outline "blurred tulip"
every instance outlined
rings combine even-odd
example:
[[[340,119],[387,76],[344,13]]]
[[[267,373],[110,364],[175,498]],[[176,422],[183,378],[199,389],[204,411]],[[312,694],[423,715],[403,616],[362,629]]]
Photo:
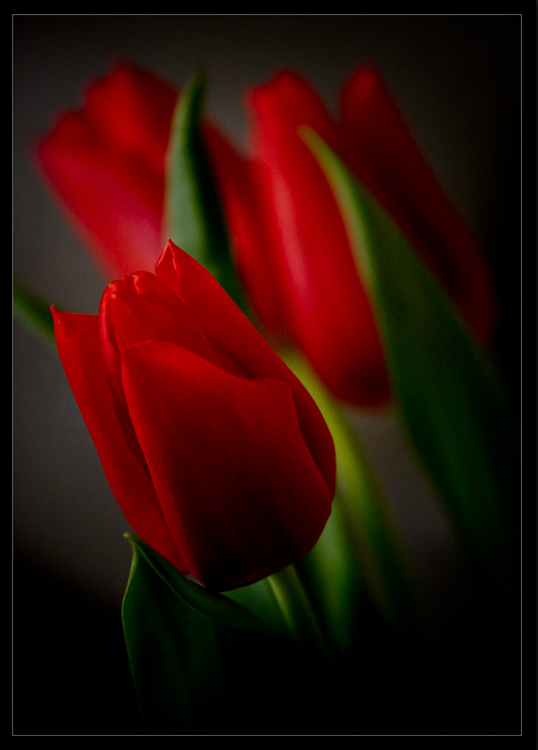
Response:
[[[87,245],[92,248],[100,266],[110,278],[141,270],[152,271],[162,251],[163,241],[161,234],[164,188],[164,162],[172,117],[177,99],[177,92],[158,77],[126,62],[118,66],[107,76],[92,83],[87,89],[83,109],[62,114],[52,131],[37,143],[36,154],[39,165]]]
[[[253,89],[248,100],[251,116],[251,154],[242,175],[236,167],[231,178],[218,172],[240,269],[255,310],[266,328],[284,336],[301,349],[329,390],[344,401],[361,406],[380,406],[390,399],[390,389],[376,323],[367,292],[360,279],[340,211],[326,179],[299,131],[303,125],[312,128],[340,157],[394,219],[424,261],[439,278],[480,340],[489,341],[493,316],[492,292],[488,269],[478,245],[440,187],[419,150],[401,114],[376,69],[366,66],[359,68],[342,91],[339,121],[329,116],[315,91],[300,76],[284,70],[267,84]],[[238,174],[244,182],[239,189]]]

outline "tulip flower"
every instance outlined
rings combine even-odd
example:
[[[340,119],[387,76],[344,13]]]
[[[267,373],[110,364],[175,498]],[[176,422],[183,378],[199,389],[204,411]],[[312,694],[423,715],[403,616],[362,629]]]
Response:
[[[330,513],[335,484],[335,459],[333,442],[324,420],[308,393],[214,279],[198,262],[169,242],[153,273],[142,271],[111,283],[103,295],[98,316],[53,311],[57,344],[62,363],[101,460],[108,481],[133,531],[185,575],[190,574],[210,590],[227,590],[253,583],[286,567],[307,554],[318,540]]]
[[[160,78],[128,63],[116,67],[111,74],[92,83],[87,89],[83,109],[62,114],[52,131],[37,143],[36,155],[40,167],[85,242],[94,252],[99,265],[109,277],[113,278],[142,269],[152,271],[162,251],[163,241],[161,232],[164,189],[164,162],[173,112],[177,101],[177,92]]]
[[[327,388],[345,402],[366,408],[387,404],[391,395],[384,354],[368,292],[359,276],[340,211],[325,176],[301,136],[300,128],[307,125],[320,135],[388,211],[418,253],[443,284],[478,338],[485,344],[492,338],[493,310],[491,283],[481,249],[434,177],[397,106],[377,71],[370,66],[361,66],[342,91],[339,119],[331,117],[310,85],[295,73],[283,71],[267,84],[254,88],[248,100],[252,121],[249,156],[243,158],[210,122],[204,125],[203,137],[224,207],[235,263],[253,308],[267,336],[276,342],[290,343],[301,350]],[[142,268],[150,271],[161,247],[166,148],[177,92],[151,74],[125,64],[89,88],[83,110],[65,114],[51,133],[39,143],[37,152],[41,167],[102,260],[119,275]]]

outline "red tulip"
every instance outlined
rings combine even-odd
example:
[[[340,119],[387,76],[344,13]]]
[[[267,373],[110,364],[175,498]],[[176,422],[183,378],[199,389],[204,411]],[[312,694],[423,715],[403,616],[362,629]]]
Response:
[[[154,274],[144,271],[111,283],[104,292],[98,316],[53,311],[58,349],[64,369],[96,447],[113,492],[134,532],[185,574],[189,573],[212,590],[225,590],[250,584],[283,568],[307,554],[318,539],[330,513],[335,483],[335,455],[331,436],[311,397],[213,278],[198,262],[170,243],[157,263]]]
[[[85,94],[83,107],[79,110],[63,112],[52,130],[37,143],[35,153],[39,167],[86,244],[93,250],[99,264],[108,276],[116,277],[142,270],[152,271],[162,251],[163,241],[163,212],[165,181],[165,158],[169,140],[171,121],[178,99],[178,91],[156,76],[130,63],[124,63],[115,67],[110,74],[90,84]],[[235,166],[242,167],[239,157],[211,123],[205,123],[203,133],[211,159],[222,173]],[[228,191],[229,201],[233,191]]]
[[[253,89],[248,100],[252,117],[251,158],[226,174],[215,164],[234,240],[238,263],[258,316],[268,329],[285,334],[307,357],[321,379],[335,395],[352,404],[378,407],[391,397],[382,349],[370,303],[357,272],[341,215],[326,178],[297,131],[306,124],[319,134],[383,205],[455,301],[474,332],[484,343],[490,340],[493,315],[491,282],[481,250],[433,176],[393,99],[375,69],[367,66],[359,68],[342,92],[338,121],[328,115],[315,91],[297,75],[283,71],[267,84]]]
[[[162,224],[164,189],[164,162],[173,112],[177,101],[177,92],[154,75],[128,63],[117,66],[111,74],[91,84],[86,93],[82,110],[66,112],[60,118],[52,131],[37,144],[36,154],[39,164],[87,244],[93,249],[102,268],[113,278],[142,269],[152,271],[163,247]]]

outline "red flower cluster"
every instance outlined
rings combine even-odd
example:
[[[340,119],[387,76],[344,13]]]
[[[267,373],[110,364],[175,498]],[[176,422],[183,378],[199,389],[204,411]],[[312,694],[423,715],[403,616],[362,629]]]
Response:
[[[212,277],[201,265],[170,242],[152,274],[144,271],[111,283],[104,292],[98,316],[53,311],[57,344],[62,364],[100,457],[110,485],[133,531],[184,574],[189,573],[210,589],[225,590],[250,584],[283,568],[309,553],[319,537],[330,514],[335,485],[335,459],[333,441],[322,417],[308,393]]]
[[[493,307],[489,275],[479,247],[441,189],[418,148],[402,116],[375,68],[359,67],[342,92],[339,122],[328,115],[315,91],[295,73],[281,72],[269,83],[252,90],[249,100],[252,119],[251,157],[242,158],[212,125],[205,125],[204,136],[226,214],[237,266],[252,304],[267,333],[295,344],[307,357],[320,378],[337,397],[360,406],[380,406],[390,398],[390,387],[375,321],[368,296],[357,273],[342,219],[325,177],[297,131],[303,124],[312,127],[336,152],[384,206],[446,288],[478,337],[487,343],[492,329]],[[131,65],[123,65],[89,87],[83,110],[65,114],[51,133],[38,144],[38,156],[43,169],[86,236],[115,276],[152,267],[161,250],[165,155],[177,92],[154,76]]]
[[[151,273],[167,238],[162,237],[166,149],[178,93],[151,74],[126,63],[89,87],[82,111],[66,113],[37,147],[38,161],[66,207],[109,273],[123,278],[108,285],[97,316],[53,311],[59,355],[114,492],[133,531],[180,570],[216,591],[250,584],[283,568],[309,553],[319,537],[330,513],[335,484],[335,451],[327,426],[307,392],[206,270],[170,242]],[[318,164],[299,134],[305,124],[318,133],[382,204],[450,294],[479,339],[489,340],[494,312],[488,272],[478,246],[437,183],[377,71],[362,66],[342,91],[339,120],[328,115],[315,91],[297,75],[286,71],[251,92],[252,136],[250,157],[242,157],[211,124],[204,124],[203,136],[221,197],[236,264],[252,304],[269,337],[290,342],[300,348],[329,390],[344,401],[361,406],[380,406],[390,399],[390,386],[373,311],[357,270],[337,203]]]

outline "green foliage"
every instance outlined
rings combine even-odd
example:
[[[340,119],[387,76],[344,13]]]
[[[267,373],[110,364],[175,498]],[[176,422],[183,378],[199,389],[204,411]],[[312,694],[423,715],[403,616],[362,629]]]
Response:
[[[379,326],[396,401],[404,427],[438,490],[457,533],[471,555],[492,580],[508,587],[513,583],[514,549],[514,515],[510,512],[518,506],[519,487],[515,449],[517,445],[505,394],[489,357],[477,341],[443,287],[424,264],[391,218],[318,136],[309,130],[304,136],[322,166],[338,200],[355,255],[357,268],[369,293]]]
[[[292,721],[294,726],[302,721],[306,730],[311,718],[309,712],[297,714],[296,693],[321,695],[320,687],[327,679],[326,664],[310,652],[306,652],[268,618],[265,622],[253,612],[225,595],[212,593],[180,575],[170,564],[134,535],[128,534],[133,550],[133,563],[121,610],[128,655],[141,713],[147,732],[157,734],[237,734],[285,732]],[[248,601],[252,605],[264,599],[257,584],[241,590],[238,598]],[[245,594],[247,588],[256,589],[252,595]]]

